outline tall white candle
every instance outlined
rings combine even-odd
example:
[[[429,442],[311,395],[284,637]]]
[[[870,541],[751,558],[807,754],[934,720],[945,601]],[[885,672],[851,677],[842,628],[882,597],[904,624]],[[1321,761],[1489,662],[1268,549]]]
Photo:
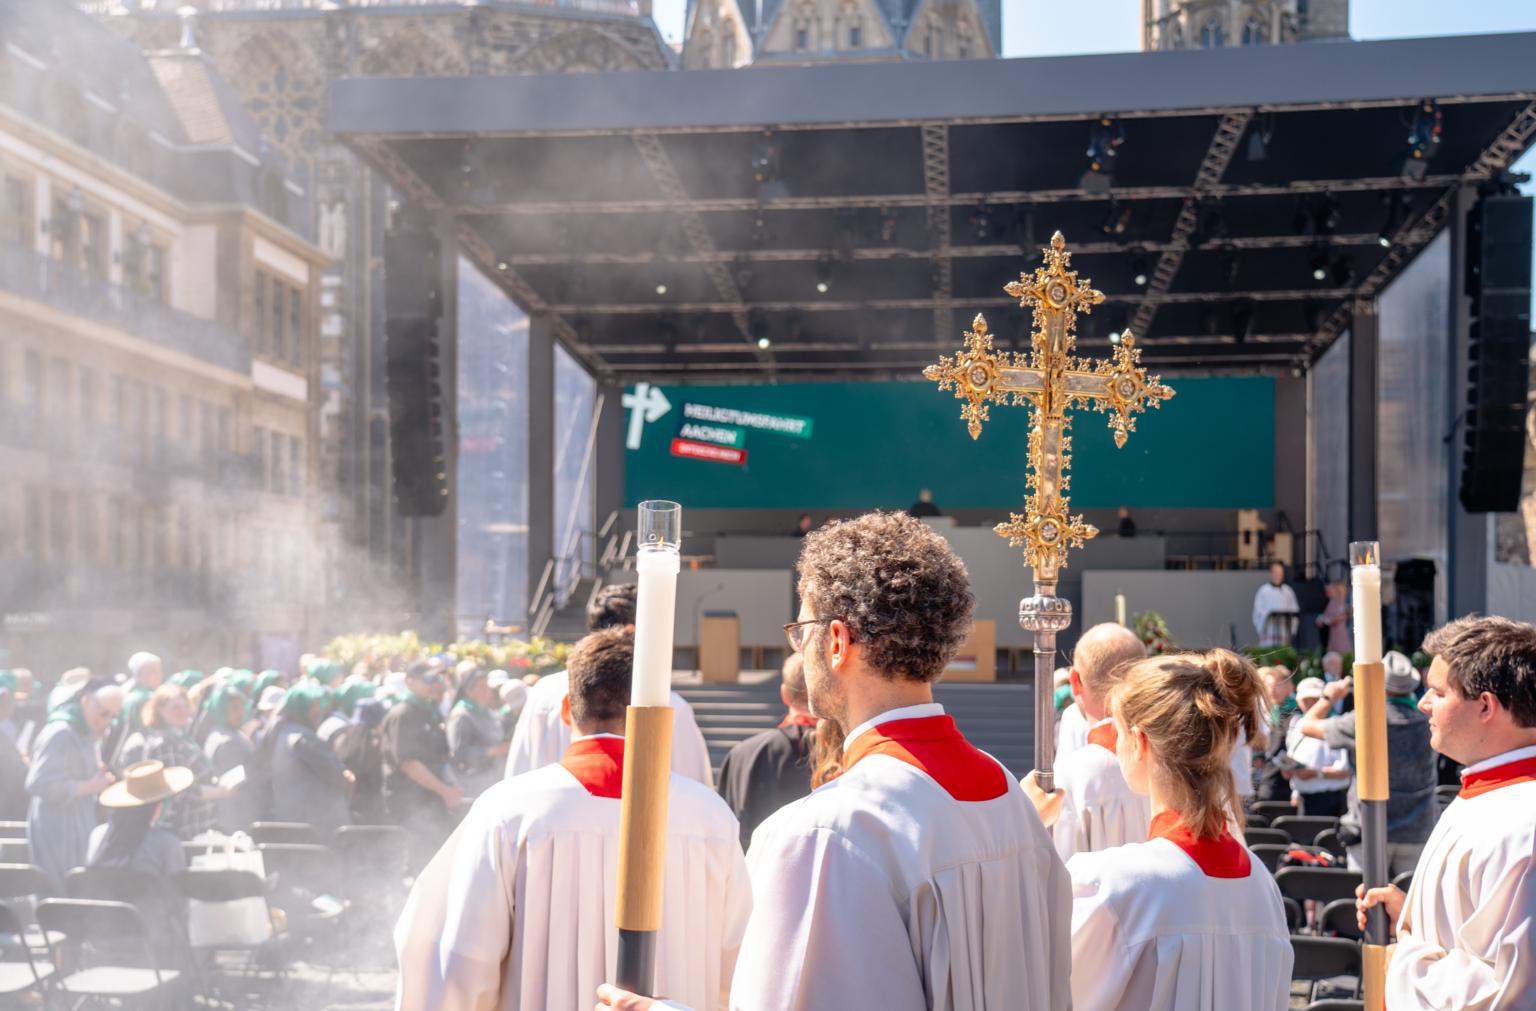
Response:
[[[1381,599],[1381,570],[1378,564],[1353,565],[1351,572],[1354,631],[1354,663],[1373,663],[1382,660]]]
[[[676,551],[664,549],[650,550],[642,548],[637,554],[638,587],[631,704],[635,706],[664,706],[670,703],[675,604],[680,558]]]
[[[1124,627],[1127,623],[1126,599],[1124,594],[1117,593],[1115,598],[1116,608],[1116,623]]]

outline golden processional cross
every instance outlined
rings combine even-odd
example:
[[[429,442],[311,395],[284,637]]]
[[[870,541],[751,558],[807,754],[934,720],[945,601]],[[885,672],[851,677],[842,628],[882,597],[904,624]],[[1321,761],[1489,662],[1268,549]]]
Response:
[[[1045,265],[1004,288],[1033,314],[1032,350],[1026,355],[994,350],[985,319],[978,313],[961,352],[925,369],[924,375],[964,402],[961,414],[973,439],[978,438],[992,404],[1030,405],[1035,410],[1028,445],[1028,489],[1024,514],[1010,513],[1010,521],[994,528],[1015,547],[1023,547],[1025,564],[1033,570],[1034,594],[1020,602],[1020,624],[1034,635],[1035,673],[1035,767],[1038,785],[1048,793],[1053,789],[1054,721],[1051,692],[1056,634],[1071,625],[1071,602],[1056,596],[1059,570],[1067,565],[1068,547],[1079,547],[1099,532],[1080,516],[1069,514],[1070,408],[1079,407],[1106,413],[1118,448],[1135,429],[1135,415],[1175,395],[1139,365],[1140,352],[1129,329],[1119,337],[1111,359],[1094,361],[1074,356],[1076,317],[1103,301],[1104,296],[1071,270],[1063,236],[1057,231],[1043,252]]]

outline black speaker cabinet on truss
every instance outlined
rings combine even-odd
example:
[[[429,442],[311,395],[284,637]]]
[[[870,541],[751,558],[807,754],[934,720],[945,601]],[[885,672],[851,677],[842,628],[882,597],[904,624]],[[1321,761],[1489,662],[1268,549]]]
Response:
[[[441,515],[448,501],[443,394],[439,329],[443,307],[441,247],[428,219],[405,212],[396,212],[384,237],[385,373],[389,410],[390,450],[394,495],[399,516],[424,517]]]
[[[1465,448],[1460,484],[1460,503],[1471,513],[1508,512],[1518,509],[1524,460],[1525,426],[1529,390],[1531,333],[1530,308],[1532,265],[1532,198],[1510,193],[1482,195],[1468,218],[1466,293],[1471,300]]]

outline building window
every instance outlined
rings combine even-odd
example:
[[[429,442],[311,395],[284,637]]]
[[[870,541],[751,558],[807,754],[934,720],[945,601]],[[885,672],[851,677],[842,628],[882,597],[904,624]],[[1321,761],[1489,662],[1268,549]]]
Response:
[[[25,246],[29,243],[32,233],[28,180],[8,175],[4,179],[3,201],[0,205],[0,235],[4,240]]]
[[[850,49],[858,49],[862,47],[862,30],[861,26],[856,24],[849,27],[848,38],[848,44]]]
[[[804,27],[796,27],[795,32],[795,47],[797,51],[803,51],[809,48],[808,28]]]
[[[101,213],[86,213],[82,219],[82,238],[80,267],[87,274],[99,280],[107,278],[108,240],[106,221]]]
[[[124,284],[132,291],[139,295],[159,301],[165,301],[166,295],[164,282],[166,255],[164,248],[154,243],[147,227],[141,226],[129,237],[126,247],[124,261]]]
[[[253,447],[256,463],[256,471],[259,476],[260,490],[267,490],[270,486],[270,480],[267,462],[267,442],[265,429],[257,425],[253,430]]]
[[[270,291],[272,300],[269,321],[270,330],[266,340],[266,352],[269,358],[279,359],[283,358],[283,333],[286,322],[284,299],[284,285],[274,279],[270,282]]]
[[[721,65],[727,68],[734,67],[736,60],[736,40],[733,23],[727,21],[722,29],[721,54],[722,54]]]
[[[77,509],[78,557],[81,562],[89,564],[97,562],[98,548],[97,504],[94,497],[88,492],[81,492],[77,499]]]
[[[97,395],[95,370],[87,366],[80,366],[78,370],[78,384],[79,406],[78,415],[82,423],[88,426],[93,424],[96,420],[97,415],[96,400]]]
[[[252,340],[257,353],[265,353],[267,308],[267,278],[264,272],[257,271],[255,275],[255,283],[253,299],[253,317]]]
[[[1241,37],[1242,45],[1246,46],[1263,44],[1267,42],[1267,32],[1263,24],[1251,16],[1245,22]]]
[[[22,392],[23,404],[31,408],[34,415],[39,417],[42,415],[46,398],[44,384],[44,366],[42,354],[35,350],[26,350],[24,357],[24,367]]]
[[[49,495],[49,518],[50,552],[48,556],[53,562],[70,562],[71,531],[69,494],[62,490],[54,490]]]
[[[22,554],[30,558],[41,558],[44,550],[44,506],[42,489],[35,486],[26,486],[24,494],[24,526],[25,534],[22,546]]]
[[[294,287],[289,293],[289,324],[287,361],[297,366],[302,360],[303,322],[303,291]]]
[[[54,358],[50,363],[50,373],[51,387],[49,397],[49,415],[62,421],[68,418],[70,411],[70,405],[72,373],[71,364],[66,360]]]
[[[291,468],[289,491],[292,496],[302,498],[305,493],[305,469],[304,450],[301,440],[296,437],[289,437],[289,452]]]
[[[1224,46],[1226,41],[1224,28],[1221,17],[1217,15],[1211,15],[1204,23],[1201,30],[1201,47],[1206,48],[1215,48]]]

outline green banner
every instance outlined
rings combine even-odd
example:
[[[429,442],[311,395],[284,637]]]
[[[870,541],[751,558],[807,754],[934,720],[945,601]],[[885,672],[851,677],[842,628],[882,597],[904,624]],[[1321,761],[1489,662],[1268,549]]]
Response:
[[[680,425],[677,434],[678,438],[712,443],[720,445],[740,448],[744,446],[746,433],[744,429],[735,426],[698,423],[684,420]]]
[[[1030,410],[994,404],[979,440],[971,441],[960,417],[960,402],[928,382],[904,382],[738,386],[636,386],[627,391],[626,498],[630,505],[648,498],[668,498],[694,508],[866,509],[907,507],[927,487],[942,508],[1019,508],[1026,491],[1025,455]],[[1263,377],[1170,378],[1177,396],[1158,409],[1137,416],[1137,428],[1123,449],[1116,449],[1104,413],[1073,411],[1071,497],[1075,508],[1267,508],[1274,502],[1274,381]],[[702,435],[702,430],[743,430],[733,443]],[[683,426],[700,427],[684,436]]]

